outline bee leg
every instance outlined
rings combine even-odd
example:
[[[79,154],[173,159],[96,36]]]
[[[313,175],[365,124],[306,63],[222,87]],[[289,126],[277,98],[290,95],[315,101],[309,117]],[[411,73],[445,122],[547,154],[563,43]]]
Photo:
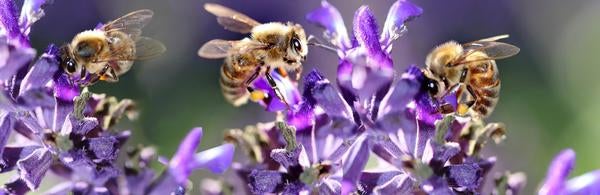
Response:
[[[254,88],[250,87],[251,83],[260,75],[260,69],[257,69],[245,82],[246,87],[247,85],[247,90],[250,94],[250,100],[251,100],[255,102],[262,101],[266,98],[266,94],[263,92],[259,90],[255,90]]]
[[[290,107],[283,95],[277,86],[276,82],[275,81],[271,75],[270,72],[270,67],[267,67],[267,71],[266,71],[265,75],[267,79],[267,80],[271,86],[275,91],[275,92],[278,97],[286,106],[289,111]]]

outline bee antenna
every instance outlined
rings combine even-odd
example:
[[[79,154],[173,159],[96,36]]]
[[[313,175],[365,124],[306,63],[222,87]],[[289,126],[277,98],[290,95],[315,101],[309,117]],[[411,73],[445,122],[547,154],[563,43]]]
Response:
[[[326,45],[320,42],[317,38],[312,35],[309,35],[308,39],[307,37],[307,45],[316,46],[327,50],[332,52],[337,53],[337,49],[332,47],[328,45]],[[311,40],[314,40],[312,43]]]

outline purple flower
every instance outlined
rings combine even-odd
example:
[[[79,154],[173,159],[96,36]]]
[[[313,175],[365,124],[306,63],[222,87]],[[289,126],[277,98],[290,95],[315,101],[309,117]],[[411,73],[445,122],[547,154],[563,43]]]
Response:
[[[207,169],[214,173],[224,173],[233,160],[234,148],[233,144],[224,144],[220,146],[206,150],[202,152],[196,153],[196,149],[199,145],[202,137],[202,128],[193,128],[183,140],[176,153],[171,159],[168,164],[168,169],[163,173],[159,179],[152,184],[146,191],[150,194],[169,194],[181,188],[185,188],[185,186],[187,179],[194,170],[203,169]]]
[[[543,195],[573,194],[596,194],[600,193],[600,170],[593,171],[567,180],[570,173],[575,165],[575,152],[571,149],[565,149],[558,154],[552,161],[550,165],[544,182],[541,188],[539,189],[538,194]]]
[[[182,142],[178,150],[169,163],[169,169],[176,179],[178,183],[183,184],[187,179],[193,170],[200,169],[207,169],[215,173],[223,173],[230,165],[233,159],[234,148],[232,144],[225,144],[221,146],[209,149],[199,153],[195,152],[200,143],[202,136],[202,128],[193,128],[188,134]]]

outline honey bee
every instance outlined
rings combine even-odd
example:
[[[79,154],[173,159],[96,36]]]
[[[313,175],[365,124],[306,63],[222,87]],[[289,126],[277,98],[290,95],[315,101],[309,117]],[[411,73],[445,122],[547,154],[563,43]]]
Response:
[[[277,69],[281,75],[287,75],[287,71],[295,71],[297,79],[302,71],[302,63],[305,59],[308,51],[306,35],[303,28],[299,24],[274,22],[262,24],[251,18],[241,13],[220,5],[207,3],[204,8],[209,12],[217,16],[218,23],[228,30],[245,34],[250,32],[250,37],[239,40],[228,40],[214,39],[204,44],[198,51],[198,55],[205,58],[214,59],[226,58],[220,70],[221,74],[220,81],[222,92],[226,100],[235,106],[240,106],[247,103],[248,99],[256,101],[263,99],[265,94],[264,94],[250,87],[253,81],[260,76],[264,75],[273,89],[274,89],[279,99],[289,107],[283,95],[280,91],[271,75],[271,71]]]
[[[499,72],[495,60],[506,58],[517,54],[520,49],[515,46],[497,41],[501,39],[508,38],[508,35],[500,35],[464,44],[460,44],[453,41],[447,42],[438,46],[430,52],[426,59],[426,67],[422,71],[427,79],[424,86],[434,98],[441,98],[450,91],[457,91],[458,105],[455,111],[460,115],[464,115],[469,112],[473,112],[477,115],[483,118],[488,117],[494,109],[499,98],[500,84]],[[442,105],[441,109],[443,113],[453,112],[447,107],[450,105]]]
[[[153,11],[144,9],[132,12],[117,19],[92,30],[87,30],[80,33],[75,36],[70,43],[67,43],[60,47],[59,61],[61,66],[68,75],[76,82],[82,85],[90,85],[100,80],[111,82],[117,82],[119,76],[127,72],[136,60],[141,60],[155,57],[165,52],[165,46],[158,41],[147,37],[141,36],[141,29],[149,22],[153,15]]]

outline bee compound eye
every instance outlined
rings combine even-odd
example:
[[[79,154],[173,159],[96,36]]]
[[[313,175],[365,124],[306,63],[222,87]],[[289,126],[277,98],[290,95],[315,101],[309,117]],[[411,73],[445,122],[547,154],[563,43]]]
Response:
[[[297,52],[300,52],[302,48],[301,47],[300,41],[296,38],[293,38],[292,41],[292,45],[293,49]]]
[[[65,70],[69,73],[74,73],[76,70],[76,62],[72,59],[70,59],[66,61],[65,66]]]
[[[435,95],[439,92],[439,88],[438,84],[435,80],[429,79],[427,79],[426,83],[425,81],[425,86],[427,90],[431,95]]]

